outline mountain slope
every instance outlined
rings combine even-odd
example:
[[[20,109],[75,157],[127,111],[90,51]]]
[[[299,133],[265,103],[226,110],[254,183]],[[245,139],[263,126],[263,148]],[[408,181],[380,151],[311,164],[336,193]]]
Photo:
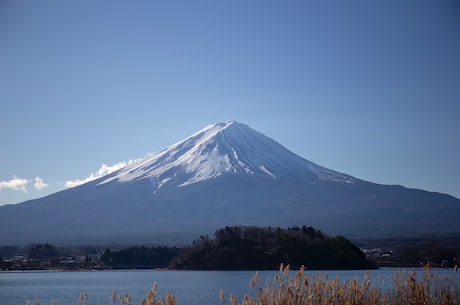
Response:
[[[237,121],[209,126],[160,152],[94,181],[38,199],[14,205],[0,207],[0,244],[23,244],[33,242],[52,242],[73,244],[94,243],[175,243],[188,242],[200,235],[213,232],[217,228],[229,225],[288,226],[297,225],[314,226],[332,235],[340,234],[349,237],[371,237],[439,235],[460,232],[460,200],[448,195],[404,188],[400,186],[390,186],[371,183],[321,167],[294,154],[276,142]]]

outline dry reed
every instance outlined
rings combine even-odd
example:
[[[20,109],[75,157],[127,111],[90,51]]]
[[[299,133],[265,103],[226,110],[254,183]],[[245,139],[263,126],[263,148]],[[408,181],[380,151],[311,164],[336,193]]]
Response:
[[[219,295],[223,305],[248,305],[460,305],[460,294],[456,285],[451,279],[432,272],[430,268],[426,268],[421,274],[414,271],[401,271],[396,273],[390,287],[386,289],[382,288],[382,283],[371,283],[369,273],[360,281],[357,277],[341,281],[337,276],[330,280],[327,274],[306,275],[303,267],[291,277],[289,265],[285,266],[281,265],[279,274],[274,277],[273,281],[267,281],[263,287],[260,286],[259,275],[257,271],[248,283],[253,293],[244,295],[240,303],[233,294],[226,298],[224,291],[220,290]],[[154,283],[153,287],[142,301],[140,305],[178,305],[174,294],[168,292],[166,297],[158,298],[157,293],[158,284]],[[118,297],[119,305],[133,305],[130,295],[126,294]],[[80,296],[80,304],[88,304],[88,295],[83,292]],[[111,299],[114,305],[117,301],[117,294],[114,290]],[[39,305],[38,299],[33,304]]]
[[[253,291],[252,295],[246,294],[240,303],[231,295],[228,301],[232,305],[354,305],[456,305],[460,305],[460,295],[458,289],[450,278],[443,278],[426,268],[422,274],[418,274],[414,271],[407,272],[403,271],[396,273],[391,287],[385,290],[381,284],[373,285],[370,280],[370,276],[368,272],[362,281],[357,278],[349,279],[342,281],[337,277],[330,280],[327,274],[318,274],[311,276],[306,276],[303,267],[296,273],[294,277],[290,276],[290,266],[281,266],[279,275],[275,276],[274,280],[266,283],[264,287],[260,287],[258,273],[254,275],[249,284]],[[223,290],[220,294],[222,302],[226,303]]]

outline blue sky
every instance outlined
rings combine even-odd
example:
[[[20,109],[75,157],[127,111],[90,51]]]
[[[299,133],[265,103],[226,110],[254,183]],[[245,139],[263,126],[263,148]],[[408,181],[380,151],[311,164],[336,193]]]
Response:
[[[323,166],[372,182],[401,185],[460,196],[460,4],[456,1],[175,1],[45,1],[1,1],[0,10],[0,205],[16,203],[50,194],[128,162],[159,151],[209,124],[234,120],[244,123],[276,140],[298,155]]]

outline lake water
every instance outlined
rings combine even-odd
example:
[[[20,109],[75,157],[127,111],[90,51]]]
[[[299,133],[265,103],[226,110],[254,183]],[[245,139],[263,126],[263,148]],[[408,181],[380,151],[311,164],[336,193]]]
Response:
[[[154,282],[158,282],[158,296],[165,296],[167,292],[175,293],[178,305],[207,305],[222,304],[219,295],[219,290],[223,289],[227,297],[232,293],[240,300],[244,293],[251,293],[249,282],[255,271],[177,271],[155,270],[112,270],[110,271],[80,271],[76,272],[58,271],[16,271],[0,272],[0,305],[25,305],[29,299],[31,305],[38,300],[42,305],[49,304],[54,300],[55,305],[78,305],[80,293],[87,292],[88,296],[87,304],[96,305],[106,305],[113,304],[111,297],[114,289],[118,295],[128,293],[132,298],[132,304],[139,304],[152,287]],[[389,286],[394,275],[399,269],[370,270],[371,280]],[[362,280],[367,271],[320,271],[328,274],[330,279],[338,275],[341,280],[357,277]],[[452,269],[434,269],[433,272],[439,272],[442,276],[446,275],[452,278],[456,284],[460,286],[460,272],[455,273]],[[279,271],[261,271],[258,276],[262,287],[267,279],[272,280]],[[317,271],[308,271],[305,273],[313,275],[321,272]],[[417,273],[424,273],[420,269]],[[296,274],[291,270],[292,275]]]

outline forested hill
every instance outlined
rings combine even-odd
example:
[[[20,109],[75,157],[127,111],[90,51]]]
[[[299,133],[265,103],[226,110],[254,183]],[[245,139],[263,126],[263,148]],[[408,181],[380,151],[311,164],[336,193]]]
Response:
[[[344,237],[330,237],[311,227],[294,227],[286,229],[265,227],[264,228],[256,227],[234,226],[216,230],[214,240],[205,235],[196,240],[189,246],[184,247],[177,257],[171,261],[170,268],[185,269],[212,270],[263,270],[278,269],[281,263],[290,264],[294,269],[303,265],[308,269],[372,269],[377,267],[367,259],[361,250]]]

